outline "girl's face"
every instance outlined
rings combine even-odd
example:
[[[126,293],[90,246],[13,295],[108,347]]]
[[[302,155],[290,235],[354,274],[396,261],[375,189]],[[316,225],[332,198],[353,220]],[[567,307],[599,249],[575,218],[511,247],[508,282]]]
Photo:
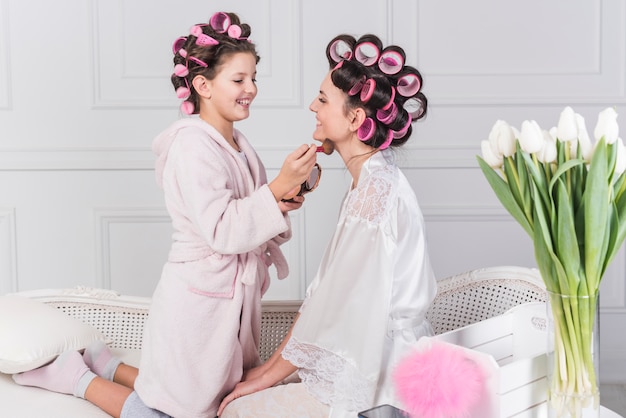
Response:
[[[245,119],[249,116],[250,105],[257,94],[256,77],[256,59],[253,54],[245,52],[233,54],[225,58],[214,79],[208,81],[210,88],[210,98],[207,100],[203,100],[203,105],[206,104],[212,117],[220,118],[225,122],[230,123]]]
[[[310,105],[310,110],[316,113],[316,127],[312,137],[316,140],[323,141],[328,138],[335,143],[341,142],[350,138],[353,133],[350,129],[350,120],[349,115],[346,115],[346,94],[334,85],[330,77],[331,73],[330,71],[322,82],[319,94]]]

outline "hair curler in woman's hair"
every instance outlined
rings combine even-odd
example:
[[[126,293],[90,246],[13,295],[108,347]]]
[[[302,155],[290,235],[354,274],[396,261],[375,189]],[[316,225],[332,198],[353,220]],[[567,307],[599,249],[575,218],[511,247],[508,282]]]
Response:
[[[374,35],[369,34],[361,37],[356,43],[354,50],[354,58],[363,65],[368,67],[378,63],[381,55],[382,43],[378,37]]]
[[[367,117],[358,129],[357,134],[358,138],[362,141],[365,142],[371,139],[375,133],[376,129],[375,123],[373,119],[369,117]]]
[[[418,70],[410,66],[406,66],[396,75],[397,79],[397,84],[396,89],[399,94],[405,97],[411,97],[415,95],[421,89],[422,83],[422,79],[421,75]]]
[[[380,70],[384,73],[388,75],[392,75],[397,73],[403,69],[405,61],[405,54],[403,49],[397,46],[393,45],[385,48],[382,52],[378,61],[378,66]]]
[[[390,45],[384,48],[380,39],[371,33],[357,39],[347,34],[341,34],[332,39],[327,46],[326,53],[332,73],[331,77],[333,84],[348,95],[347,104],[348,108],[364,108],[367,117],[357,131],[358,138],[370,146],[380,149],[401,145],[407,141],[412,132],[412,122],[425,116],[427,108],[426,96],[421,92],[422,78],[418,70],[413,67],[405,65],[406,57],[405,51],[397,45]]]

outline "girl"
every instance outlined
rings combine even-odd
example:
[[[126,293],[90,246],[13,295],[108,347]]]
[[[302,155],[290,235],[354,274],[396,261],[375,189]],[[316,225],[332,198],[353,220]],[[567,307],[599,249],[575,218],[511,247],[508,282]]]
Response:
[[[250,106],[256,95],[256,65],[259,59],[254,46],[248,39],[250,28],[231,13],[215,13],[208,23],[192,26],[190,34],[176,40],[173,47],[175,67],[172,82],[178,97],[184,99],[181,110],[200,117],[180,119],[158,136],[152,145],[157,157],[156,169],[157,181],[164,191],[166,205],[174,225],[173,244],[155,292],[145,333],[139,370],[117,360],[103,344],[88,347],[83,356],[76,352],[65,353],[49,366],[14,376],[16,382],[83,397],[115,417],[215,417],[221,399],[241,380],[244,371],[260,364],[258,352],[262,295],[269,285],[268,265],[275,264],[280,279],[287,275],[287,266],[279,246],[291,237],[287,212],[302,206],[303,198],[298,196],[286,202],[307,178],[315,163],[316,146],[302,145],[287,157],[277,177],[267,185],[265,169],[249,142],[234,126],[234,122],[248,118]]]
[[[220,405],[220,417],[327,417],[355,417],[359,412],[380,404],[399,404],[394,396],[391,377],[394,365],[421,336],[433,334],[425,315],[436,293],[436,281],[428,257],[423,218],[415,195],[407,180],[395,163],[392,149],[406,143],[412,132],[411,122],[425,116],[427,99],[420,91],[422,78],[416,69],[404,65],[405,52],[397,46],[382,47],[380,39],[372,35],[363,36],[358,41],[348,35],[340,35],[327,45],[327,55],[331,68],[321,85],[320,93],[309,107],[316,114],[317,124],[313,137],[317,140],[331,139],[352,177],[352,183],[342,204],[337,227],[291,331],[273,356],[263,365],[250,371]],[[301,382],[274,386],[294,371],[298,372]]]

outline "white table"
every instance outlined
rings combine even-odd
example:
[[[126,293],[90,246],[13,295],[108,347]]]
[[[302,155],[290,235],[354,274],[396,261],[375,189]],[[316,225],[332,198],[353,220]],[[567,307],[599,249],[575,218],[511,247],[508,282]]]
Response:
[[[603,406],[600,406],[600,417],[603,418],[623,418],[622,416],[607,408]]]

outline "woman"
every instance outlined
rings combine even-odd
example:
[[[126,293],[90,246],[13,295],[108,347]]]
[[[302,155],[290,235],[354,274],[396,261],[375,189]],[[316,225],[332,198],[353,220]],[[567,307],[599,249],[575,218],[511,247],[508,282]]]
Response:
[[[223,417],[241,416],[272,417],[316,416],[353,417],[360,411],[385,403],[397,405],[391,377],[394,366],[416,340],[433,332],[424,316],[436,293],[436,281],[428,258],[423,219],[416,197],[408,181],[394,162],[393,148],[403,145],[412,133],[411,122],[425,116],[427,101],[421,91],[421,77],[416,69],[404,66],[405,54],[401,48],[393,45],[383,49],[380,39],[372,35],[363,36],[357,41],[349,35],[339,35],[326,48],[331,70],[323,80],[319,94],[309,107],[316,115],[317,123],[313,138],[319,141],[331,140],[352,177],[352,183],[342,205],[336,231],[322,259],[317,275],[307,291],[305,300],[292,329],[276,352],[264,365],[251,370],[222,403],[218,412]],[[274,386],[295,371],[299,374],[301,383]]]

